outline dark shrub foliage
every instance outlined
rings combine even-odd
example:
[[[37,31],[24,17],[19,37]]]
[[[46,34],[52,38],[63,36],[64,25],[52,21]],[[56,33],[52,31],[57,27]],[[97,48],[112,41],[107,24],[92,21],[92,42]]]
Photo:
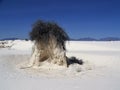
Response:
[[[75,57],[70,57],[72,58],[68,58],[67,61],[68,66],[71,64],[77,63],[78,64],[83,65],[84,62],[82,62],[84,61],[80,59],[80,60]]]
[[[30,38],[31,40],[35,40],[36,42],[40,42],[39,41],[47,45],[50,39],[55,39],[58,45],[62,45],[65,50],[65,45],[64,45],[66,40],[69,40],[69,38],[66,32],[59,26],[55,23],[51,22],[45,22],[41,20],[38,20],[37,22],[33,24],[33,27],[31,32],[30,33]]]

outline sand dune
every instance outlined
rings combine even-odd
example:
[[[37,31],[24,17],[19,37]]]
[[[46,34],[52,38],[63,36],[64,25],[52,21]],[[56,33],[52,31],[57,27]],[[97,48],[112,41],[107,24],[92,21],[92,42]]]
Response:
[[[68,57],[72,56],[76,56],[78,58],[83,60],[84,64],[83,65],[79,65],[75,64],[70,66],[69,68],[65,68],[55,65],[54,65],[44,62],[42,66],[41,67],[36,69],[32,68],[24,69],[20,69],[20,67],[26,65],[29,61],[31,50],[33,43],[30,41],[17,40],[15,41],[8,41],[7,45],[12,47],[8,48],[0,48],[0,90],[120,90],[119,81],[120,83],[120,43],[119,41],[103,42],[99,42],[91,41],[87,42],[75,41],[70,41],[66,43],[67,51],[67,55]]]

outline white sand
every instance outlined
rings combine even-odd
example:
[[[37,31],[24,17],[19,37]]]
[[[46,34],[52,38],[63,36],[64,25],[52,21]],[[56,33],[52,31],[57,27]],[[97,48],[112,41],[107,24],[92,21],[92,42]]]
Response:
[[[31,52],[31,48],[33,44],[31,41],[23,41],[17,40],[12,42],[11,41],[6,45],[13,45],[11,46],[13,47],[9,48],[0,49],[0,90],[120,90],[120,43],[119,41],[115,42],[94,42],[96,41],[87,42],[71,41],[67,43],[67,56],[75,56],[81,59],[85,62],[84,65],[80,65],[74,64],[76,65],[72,65],[68,68],[65,68],[54,65],[51,65],[45,62],[43,66],[42,66],[38,69],[30,69],[32,68],[26,69],[20,69],[19,67],[23,65],[24,67],[28,61],[30,57]]]

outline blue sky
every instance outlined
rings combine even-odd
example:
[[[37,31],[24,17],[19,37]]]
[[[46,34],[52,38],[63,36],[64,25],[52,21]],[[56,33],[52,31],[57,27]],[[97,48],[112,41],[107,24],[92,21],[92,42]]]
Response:
[[[120,37],[120,1],[118,0],[0,0],[0,38],[16,37],[21,38],[28,38],[29,32],[31,31],[31,27],[34,22],[39,19],[57,22],[60,26],[64,28],[71,38],[75,38],[75,39],[83,37],[92,37],[96,38],[107,37]]]

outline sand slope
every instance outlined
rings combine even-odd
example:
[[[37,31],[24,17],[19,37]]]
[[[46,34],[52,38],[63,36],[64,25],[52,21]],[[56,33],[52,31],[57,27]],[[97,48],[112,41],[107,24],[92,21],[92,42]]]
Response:
[[[36,69],[31,68],[25,69],[20,69],[20,66],[23,66],[27,64],[30,57],[31,52],[31,48],[33,44],[31,41],[22,41],[19,40],[8,43],[11,45],[14,45],[10,48],[8,48],[0,49],[0,90],[120,90],[120,84],[119,86],[120,80],[120,42],[92,42],[85,42],[73,41],[67,42],[67,56],[75,56],[81,59],[85,62],[85,64],[81,66],[76,64],[75,65],[71,65],[69,68],[65,68],[54,65],[49,64],[45,62],[43,66],[40,67],[42,68]]]

